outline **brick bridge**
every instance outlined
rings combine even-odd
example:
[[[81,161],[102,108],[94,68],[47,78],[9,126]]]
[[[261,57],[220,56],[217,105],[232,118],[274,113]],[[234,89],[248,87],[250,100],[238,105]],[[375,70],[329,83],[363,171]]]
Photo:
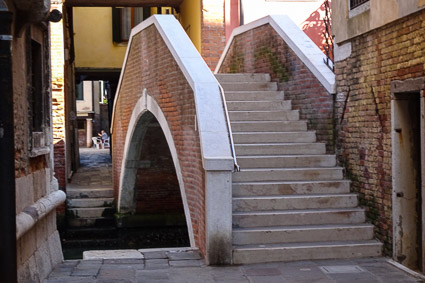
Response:
[[[323,62],[323,54],[302,31],[286,17],[269,16],[234,30],[215,73],[246,73],[239,75],[218,75],[220,85],[173,16],[155,15],[133,29],[127,51],[115,100],[111,131],[113,146],[113,179],[120,226],[132,225],[132,219],[146,223],[182,223],[187,226],[190,245],[199,248],[208,264],[244,263],[308,259],[374,256],[380,255],[382,245],[373,239],[373,226],[365,222],[365,211],[358,207],[357,195],[350,193],[350,183],[343,179],[342,168],[336,165],[333,142],[333,111],[334,75]],[[235,173],[236,155],[242,171]],[[222,88],[225,92],[227,104],[221,92]],[[236,140],[233,148],[231,136]]]

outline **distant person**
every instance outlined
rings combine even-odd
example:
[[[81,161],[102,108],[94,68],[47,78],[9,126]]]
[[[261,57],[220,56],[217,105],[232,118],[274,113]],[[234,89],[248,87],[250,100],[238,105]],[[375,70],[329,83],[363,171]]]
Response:
[[[102,129],[100,133],[98,133],[98,136],[100,136],[102,141],[102,143],[104,143],[106,139],[107,140],[109,138],[107,133]]]

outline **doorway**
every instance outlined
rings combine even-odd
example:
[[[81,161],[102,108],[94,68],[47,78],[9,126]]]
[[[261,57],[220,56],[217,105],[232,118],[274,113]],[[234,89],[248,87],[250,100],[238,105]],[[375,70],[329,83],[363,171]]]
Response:
[[[424,172],[424,129],[424,99],[422,94],[424,85],[424,78],[401,81],[396,81],[392,83],[392,100],[391,104],[392,110],[392,172],[393,190],[392,194],[393,204],[393,247],[394,259],[409,268],[417,271],[424,272],[424,257],[425,255],[423,250],[425,239],[423,224],[424,222],[424,184],[423,180]]]

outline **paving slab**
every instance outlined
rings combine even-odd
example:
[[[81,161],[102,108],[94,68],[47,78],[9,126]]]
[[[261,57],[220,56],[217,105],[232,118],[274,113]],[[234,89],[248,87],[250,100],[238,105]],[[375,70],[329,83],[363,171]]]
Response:
[[[199,252],[192,249],[185,252],[173,253],[163,249],[145,251],[146,258],[116,258],[70,261],[66,261],[56,266],[45,282],[52,283],[93,282],[97,283],[120,282],[196,282],[204,283],[209,282],[229,282],[236,283],[249,282],[253,283],[294,282],[321,282],[326,283],[345,282],[383,282],[387,283],[398,282],[424,282],[420,275],[413,275],[389,263],[387,258],[339,260],[327,260],[267,263],[232,266],[206,266],[203,259],[190,259],[189,253],[192,257]],[[173,260],[171,254],[177,255],[178,260]],[[134,249],[129,252],[134,254]],[[182,254],[186,254],[186,260]],[[136,251],[141,255],[141,251]]]
[[[173,267],[201,267],[203,264],[204,263],[200,260],[170,260],[169,263],[170,266]]]
[[[201,259],[201,255],[200,255],[199,251],[170,251],[172,252],[168,252],[167,255],[170,260],[197,260]]]
[[[87,251],[83,252],[83,259],[87,260],[94,259],[144,259],[143,254],[142,254],[136,250],[95,250],[91,251]]]
[[[167,269],[169,268],[168,259],[151,259],[145,261],[145,269],[150,270]]]
[[[144,254],[145,259],[166,259],[168,258],[167,253],[166,251],[149,251],[147,252],[142,252],[143,256]]]

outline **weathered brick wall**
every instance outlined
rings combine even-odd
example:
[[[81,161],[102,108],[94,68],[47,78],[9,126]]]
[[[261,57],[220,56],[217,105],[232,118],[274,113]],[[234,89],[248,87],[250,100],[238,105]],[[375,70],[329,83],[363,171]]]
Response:
[[[151,123],[144,138],[140,156],[140,160],[146,165],[138,169],[135,189],[136,189],[136,196],[137,200],[136,213],[153,214],[169,214],[174,215],[178,214],[183,215],[184,213],[183,205],[178,181],[171,154],[164,134],[158,123]]]
[[[154,98],[161,108],[167,120],[176,148],[184,182],[193,229],[195,244],[205,253],[205,216],[204,172],[201,162],[201,157],[199,136],[195,129],[195,108],[192,90],[155,27],[147,28],[134,37],[131,45],[126,67],[123,74],[119,96],[115,103],[114,125],[112,138],[113,144],[113,175],[115,194],[118,194],[121,165],[123,160],[123,150],[129,122],[134,105],[142,95],[142,91],[146,88],[148,94]]]
[[[29,25],[24,28],[22,36],[14,38],[12,42],[12,59],[14,106],[15,152],[15,170],[16,214],[19,214],[42,198],[47,196],[51,193],[52,169],[51,158],[52,152],[35,156],[31,154],[31,139],[30,126],[31,122],[30,109],[30,103],[31,95],[30,91],[31,81],[31,62],[28,53],[31,43],[31,38],[44,38],[42,54],[45,61],[48,56],[48,44],[45,33],[35,25]],[[18,282],[43,282],[55,265],[63,260],[59,237],[56,226],[56,213],[54,209],[43,218],[38,220],[33,227],[17,240],[17,250]],[[49,99],[50,85],[43,94]],[[44,75],[49,79],[50,73],[48,68]],[[49,142],[52,137],[47,135],[45,139]]]
[[[203,58],[212,71],[214,70],[217,64],[224,49],[225,45],[225,28],[224,5],[224,0],[201,0],[202,5],[201,10],[202,15],[201,24],[201,54]]]
[[[385,253],[389,256],[392,252],[392,172],[391,123],[391,97],[390,82],[394,80],[401,80],[424,76],[425,50],[425,11],[422,11],[355,38],[352,41],[352,52],[350,57],[335,64],[337,85],[336,114],[335,118],[337,138],[336,145],[339,161],[345,166],[347,175],[352,181],[352,189],[360,194],[361,203],[368,207],[367,217],[376,227],[376,236],[385,243]]]
[[[333,125],[333,97],[327,91],[319,81],[270,25],[266,24],[236,36],[233,41],[218,73],[270,73],[273,81],[279,82],[279,89],[284,91],[286,100],[292,100],[293,109],[300,109],[300,118],[308,121],[308,126],[310,130],[315,130],[317,134],[317,140],[326,143],[328,152],[333,152],[334,148]]]
[[[66,131],[65,122],[65,104],[64,81],[64,50],[63,27],[63,23],[62,21],[52,24],[50,28],[51,61],[52,83],[52,118],[53,128],[54,150],[54,162],[55,176],[59,183],[60,188],[64,190],[66,187],[66,164],[65,141],[65,135]],[[51,8],[54,9],[62,10],[62,4],[52,4]]]

